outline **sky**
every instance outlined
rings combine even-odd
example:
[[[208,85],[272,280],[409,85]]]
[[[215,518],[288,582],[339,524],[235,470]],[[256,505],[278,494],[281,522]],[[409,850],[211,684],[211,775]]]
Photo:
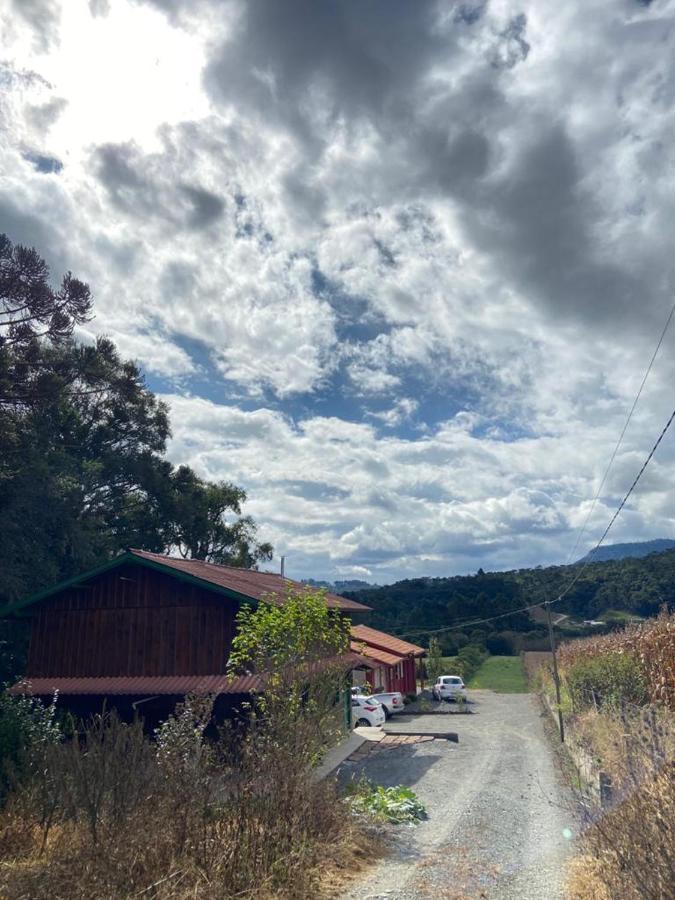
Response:
[[[247,509],[285,562],[288,576],[377,582],[557,563],[581,556],[597,540],[673,409],[675,326],[668,332],[619,453],[577,549],[574,545],[675,296],[675,0],[469,0],[455,3],[426,0],[0,0],[0,232],[41,250],[57,281],[66,269],[91,284],[96,315],[79,337],[107,334],[144,368],[148,384],[171,406],[171,461],[190,464],[204,477],[232,481],[248,491]],[[668,436],[610,535],[613,542],[675,536],[675,434]]]

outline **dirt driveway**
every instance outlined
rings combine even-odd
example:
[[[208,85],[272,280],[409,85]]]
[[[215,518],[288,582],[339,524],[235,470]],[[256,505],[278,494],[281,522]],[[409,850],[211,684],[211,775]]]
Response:
[[[487,691],[471,691],[473,715],[395,717],[387,726],[402,732],[445,730],[459,733],[459,745],[442,740],[385,748],[345,765],[340,774],[343,781],[364,774],[377,784],[406,784],[414,788],[427,807],[428,819],[415,827],[398,826],[392,854],[377,864],[343,896],[343,900],[423,900],[427,898],[489,898],[493,900],[556,900],[561,897],[562,868],[576,827],[571,800],[561,782],[543,725],[541,711],[535,698],[526,694],[497,694]]]

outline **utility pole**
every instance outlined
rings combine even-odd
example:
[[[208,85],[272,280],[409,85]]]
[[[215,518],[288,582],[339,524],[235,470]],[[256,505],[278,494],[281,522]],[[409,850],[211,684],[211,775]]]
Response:
[[[564,743],[564,728],[563,717],[561,707],[561,702],[560,681],[557,663],[556,648],[553,634],[553,630],[551,618],[550,601],[546,601],[545,605],[547,613],[547,618],[549,635],[553,664],[553,674],[556,692],[556,698],[558,713],[559,730],[561,743]]]

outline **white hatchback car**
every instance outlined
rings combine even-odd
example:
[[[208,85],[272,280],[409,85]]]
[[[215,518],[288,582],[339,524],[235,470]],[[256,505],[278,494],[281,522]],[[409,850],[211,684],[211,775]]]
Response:
[[[383,725],[385,721],[385,715],[383,706],[379,701],[370,696],[353,695],[351,699],[352,709],[352,721],[354,727],[369,726],[373,726],[378,727]]]
[[[461,699],[466,700],[467,695],[465,686],[461,677],[457,676],[441,676],[437,678],[432,690],[433,697],[438,700],[452,700]]]

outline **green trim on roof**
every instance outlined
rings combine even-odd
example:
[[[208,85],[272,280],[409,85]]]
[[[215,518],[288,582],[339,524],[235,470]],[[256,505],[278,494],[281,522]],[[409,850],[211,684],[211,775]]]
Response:
[[[173,577],[186,583],[194,585],[241,602],[257,605],[256,599],[182,571],[154,560],[150,560],[127,551],[104,564],[74,577],[65,580],[0,609],[0,617],[12,615],[21,611],[27,607],[35,604],[68,588],[89,580],[116,568],[123,564],[131,564],[155,570]]]

